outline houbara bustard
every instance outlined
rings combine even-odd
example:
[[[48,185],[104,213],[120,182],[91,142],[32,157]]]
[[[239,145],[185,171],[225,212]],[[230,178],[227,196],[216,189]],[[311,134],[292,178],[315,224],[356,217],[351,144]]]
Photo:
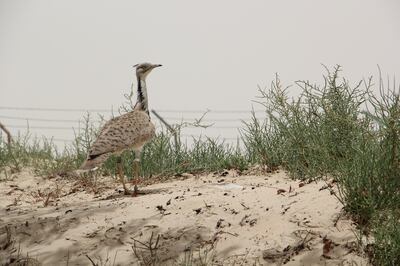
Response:
[[[147,75],[155,68],[162,66],[158,64],[142,63],[135,65],[138,86],[137,93],[137,101],[132,111],[112,119],[105,124],[101,130],[97,138],[89,150],[87,158],[81,167],[82,170],[90,170],[100,166],[107,160],[109,156],[113,154],[118,156],[117,161],[118,172],[125,194],[131,194],[125,184],[124,175],[122,166],[121,153],[129,148],[135,150],[135,158],[133,166],[134,170],[134,183],[135,183],[133,195],[137,195],[138,192],[137,185],[139,179],[140,165],[140,154],[143,146],[155,136],[155,127],[150,118],[148,106],[148,102],[146,82]]]

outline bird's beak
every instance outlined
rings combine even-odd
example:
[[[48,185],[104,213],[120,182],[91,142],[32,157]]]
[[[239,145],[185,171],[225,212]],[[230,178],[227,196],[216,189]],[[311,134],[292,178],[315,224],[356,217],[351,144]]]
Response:
[[[153,64],[153,68],[159,67],[163,66],[160,64],[155,64],[154,66]]]
[[[132,66],[134,68],[138,66],[140,64],[136,64]]]

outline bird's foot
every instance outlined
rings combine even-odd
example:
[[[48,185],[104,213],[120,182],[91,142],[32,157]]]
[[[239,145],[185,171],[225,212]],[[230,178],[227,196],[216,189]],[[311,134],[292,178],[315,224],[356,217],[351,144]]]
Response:
[[[136,185],[135,185],[133,190],[130,190],[126,188],[125,190],[124,188],[124,195],[128,196],[137,197],[140,193],[140,192],[137,187]]]
[[[132,196],[134,197],[137,197],[139,193],[137,185],[135,183],[133,192]]]

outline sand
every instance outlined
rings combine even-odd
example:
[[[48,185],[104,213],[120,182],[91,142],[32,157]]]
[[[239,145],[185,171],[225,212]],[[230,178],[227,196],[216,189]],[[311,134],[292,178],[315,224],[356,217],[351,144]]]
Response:
[[[94,186],[89,179],[74,179],[58,177],[51,179],[39,177],[26,170],[0,182],[0,244],[0,264],[6,263],[10,258],[29,258],[44,265],[148,265],[153,257],[157,265],[183,265],[189,261],[203,262],[212,265],[368,265],[368,260],[357,251],[353,223],[343,215],[341,204],[331,192],[336,190],[335,185],[328,181],[306,183],[290,180],[284,171],[261,175],[238,175],[234,170],[202,176],[185,175],[170,181],[141,187],[142,191],[148,193],[137,197],[123,196],[120,183],[110,177],[101,177]]]

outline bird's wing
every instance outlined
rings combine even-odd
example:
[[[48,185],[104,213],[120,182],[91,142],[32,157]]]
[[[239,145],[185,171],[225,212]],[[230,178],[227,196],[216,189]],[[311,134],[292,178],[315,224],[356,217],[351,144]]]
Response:
[[[96,140],[93,144],[89,151],[89,158],[98,156],[102,154],[116,152],[143,144],[154,136],[154,126],[150,121],[148,114],[142,111],[134,111],[112,119],[105,124],[101,130]]]

